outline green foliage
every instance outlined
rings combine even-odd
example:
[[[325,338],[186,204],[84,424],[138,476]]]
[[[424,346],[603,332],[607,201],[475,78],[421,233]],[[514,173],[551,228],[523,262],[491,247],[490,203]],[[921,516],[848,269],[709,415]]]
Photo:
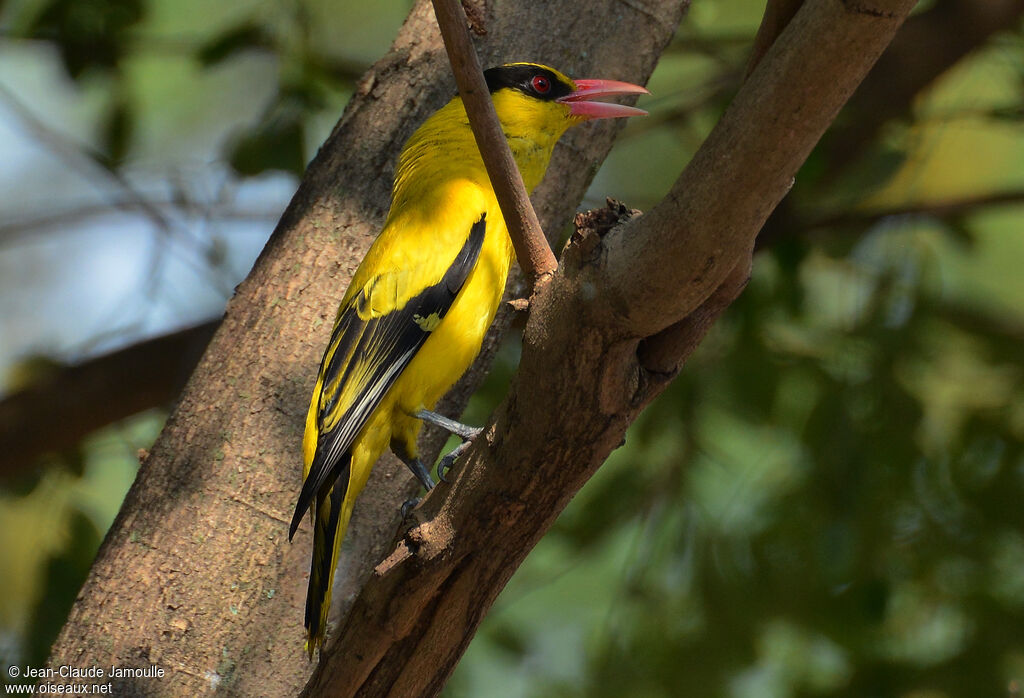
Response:
[[[204,67],[210,67],[226,60],[243,51],[254,50],[261,50],[272,51],[274,46],[273,38],[263,26],[251,20],[247,20],[214,37],[203,45],[197,52],[196,57]]]
[[[301,175],[306,166],[306,131],[309,115],[323,106],[324,100],[320,97],[318,86],[312,83],[283,88],[256,126],[240,134],[229,146],[228,161],[236,172],[243,176],[254,176],[270,170],[278,170]]]
[[[72,78],[79,79],[89,70],[104,72],[116,69],[128,50],[128,31],[144,17],[145,7],[143,0],[50,0],[28,29],[31,36],[51,41],[59,50],[65,69]]]
[[[1024,321],[1019,304],[1005,304],[1024,252],[1019,234],[1022,205],[987,215],[983,210],[929,211],[926,188],[913,199],[903,186],[946,188],[942,173],[957,177],[963,161],[921,163],[964,147],[920,137],[918,124],[885,131],[847,166],[837,170],[831,148],[842,128],[812,154],[793,191],[767,225],[750,286],[716,326],[672,386],[633,424],[626,442],[588,483],[506,588],[449,685],[446,695],[549,696],[921,696],[1014,695],[1009,688],[1024,675],[1024,445]],[[921,213],[871,216],[865,203],[923,201]],[[959,105],[957,91],[956,73],[930,95],[932,101]],[[1024,156],[1024,134],[1018,131],[1017,158]],[[1019,168],[1002,170],[1012,180]]]
[[[108,113],[102,122],[101,145],[104,154],[103,163],[109,167],[115,167],[123,163],[130,151],[132,133],[134,126],[134,116],[133,107],[125,96],[121,95],[111,103]]]
[[[17,570],[17,574],[0,575],[0,616],[8,643],[2,658],[4,665],[42,666],[88,572],[105,531],[110,526],[138,466],[136,451],[140,444],[150,445],[163,424],[163,414],[147,413],[89,436],[73,454],[50,455],[24,478],[3,481],[0,491],[0,545],[6,570]]]

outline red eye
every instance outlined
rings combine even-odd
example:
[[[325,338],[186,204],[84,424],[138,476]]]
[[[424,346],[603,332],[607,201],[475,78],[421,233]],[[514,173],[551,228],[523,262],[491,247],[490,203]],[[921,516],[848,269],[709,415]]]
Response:
[[[545,94],[549,92],[551,88],[551,84],[548,78],[541,75],[537,75],[532,78],[531,83],[532,88],[539,94]]]

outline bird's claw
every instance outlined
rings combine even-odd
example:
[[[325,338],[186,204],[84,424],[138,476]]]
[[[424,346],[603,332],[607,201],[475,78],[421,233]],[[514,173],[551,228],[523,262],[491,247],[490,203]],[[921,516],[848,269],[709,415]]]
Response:
[[[447,484],[451,482],[447,478],[448,471],[451,469],[455,462],[469,447],[472,443],[472,440],[466,440],[440,459],[437,468],[437,474],[439,479]]]
[[[416,507],[420,503],[421,499],[420,497],[414,497],[404,502],[401,507],[401,518],[403,521],[407,519],[409,512]]]
[[[450,484],[450,482],[447,478],[447,473],[454,464],[454,460],[450,459],[449,455],[442,457],[437,466],[437,474],[439,481],[440,481],[446,484]]]

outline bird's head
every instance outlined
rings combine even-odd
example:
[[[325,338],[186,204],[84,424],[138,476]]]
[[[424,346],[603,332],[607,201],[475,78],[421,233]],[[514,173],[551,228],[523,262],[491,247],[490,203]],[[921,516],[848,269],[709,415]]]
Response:
[[[645,111],[630,106],[593,101],[600,98],[617,95],[648,94],[647,90],[640,86],[620,81],[591,79],[572,79],[557,70],[536,63],[512,63],[488,69],[484,73],[499,118],[507,135],[513,138],[520,133],[535,135],[539,132],[545,132],[557,139],[569,127],[588,120],[646,115]]]
[[[645,94],[648,90],[637,85],[611,80],[573,80],[557,70],[536,63],[512,63],[488,69],[484,73],[501,126],[528,191],[532,190],[541,180],[548,166],[555,144],[569,127],[589,120],[644,115],[644,111],[630,106],[594,101],[599,98],[614,95]],[[456,95],[448,104],[433,115],[416,131],[403,148],[396,173],[393,210],[411,190],[409,182],[432,182],[465,176],[468,170],[486,176],[461,98]],[[449,157],[437,157],[439,149]],[[433,173],[428,177],[418,177],[423,172]]]

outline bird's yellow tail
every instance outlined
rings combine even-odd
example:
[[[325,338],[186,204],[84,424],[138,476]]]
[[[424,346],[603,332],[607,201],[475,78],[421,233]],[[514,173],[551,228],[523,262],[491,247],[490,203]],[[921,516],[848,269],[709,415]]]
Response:
[[[323,644],[331,601],[333,578],[338,559],[341,543],[345,535],[352,509],[352,502],[345,499],[349,481],[351,454],[345,454],[348,460],[336,482],[330,488],[324,487],[318,494],[313,508],[314,528],[314,537],[305,613],[305,625],[307,636],[305,646],[311,661],[315,650]]]

